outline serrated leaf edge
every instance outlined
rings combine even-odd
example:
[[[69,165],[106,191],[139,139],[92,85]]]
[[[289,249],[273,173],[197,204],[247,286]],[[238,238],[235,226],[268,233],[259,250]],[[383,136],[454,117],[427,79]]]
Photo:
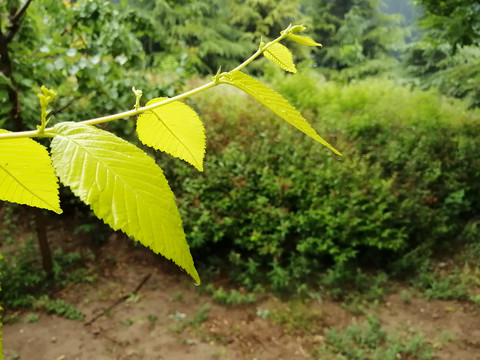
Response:
[[[39,196],[33,192],[21,182],[17,180],[17,179],[13,174],[0,164],[0,168],[7,173],[10,177],[16,181],[16,183],[33,196],[49,206],[48,208],[46,207],[41,207],[39,206],[26,203],[20,203],[16,201],[5,199],[3,200],[23,205],[26,205],[32,207],[54,211],[55,213],[60,214],[63,212],[60,207],[57,207],[51,204],[46,200]],[[58,190],[58,185],[57,188]]]
[[[287,47],[279,43],[274,43],[276,44],[273,44],[268,48],[263,53],[265,57],[284,70],[292,73],[296,73],[297,71],[294,63],[293,62],[293,56],[290,51]],[[280,49],[282,49],[278,51],[283,51],[289,56],[289,60],[292,64],[287,64],[271,51],[276,49],[275,48],[271,48],[275,46],[276,46]]]
[[[63,212],[59,205],[59,197],[58,193],[59,185],[58,178],[56,177],[54,168],[52,164],[51,159],[48,154],[48,150],[44,146],[33,140],[28,138],[22,139],[24,140],[31,141],[37,146],[41,147],[45,152],[49,158],[49,164],[51,168],[53,174],[55,178],[55,188],[57,192],[58,204],[57,206],[52,204],[47,200],[44,199],[29,188],[25,186],[23,182],[19,181],[16,176],[0,163],[0,168],[12,179],[21,187],[35,198],[39,200],[42,203],[46,204],[48,207],[29,204],[30,203],[20,203],[16,201],[6,198],[2,200],[11,202],[32,207],[53,211],[58,214],[62,214]],[[0,129],[0,133],[7,133],[10,131]]]
[[[336,154],[342,157],[342,154],[320,136],[316,132],[304,117],[299,113],[297,109],[290,104],[284,97],[257,80],[240,71],[236,70],[229,73],[226,73],[221,80],[221,82],[232,85],[247,93],[283,119],[304,133],[328,148]],[[287,108],[288,111],[293,112],[295,116],[303,120],[304,125],[308,126],[308,132],[295,124],[289,119],[286,111],[272,106],[273,104],[265,99],[266,94],[262,93],[258,93],[250,88],[245,83],[238,80],[231,79],[237,74],[240,74],[248,80],[253,82],[257,86],[263,87],[266,93],[274,96],[274,100],[281,102],[283,107]]]
[[[175,133],[176,132],[172,131],[156,112],[152,110],[145,113],[150,113],[154,115],[165,127],[169,131],[173,137],[175,137],[178,141],[188,152],[191,156],[195,163],[195,165],[189,161],[181,159],[192,165],[200,171],[203,171],[203,161],[201,161],[199,164],[189,147],[185,145]],[[180,158],[169,151],[156,147],[144,141],[144,140],[137,131],[137,134],[141,142],[145,145],[153,148],[157,150],[165,152],[175,157]],[[180,101],[176,101],[171,104],[179,103],[189,108],[194,112],[196,112],[188,106]],[[205,147],[203,147],[202,160],[205,156]],[[145,105],[148,105],[153,101],[151,100]],[[168,98],[157,98],[162,100]],[[156,98],[152,100],[157,100]],[[140,118],[142,114],[138,117]]]

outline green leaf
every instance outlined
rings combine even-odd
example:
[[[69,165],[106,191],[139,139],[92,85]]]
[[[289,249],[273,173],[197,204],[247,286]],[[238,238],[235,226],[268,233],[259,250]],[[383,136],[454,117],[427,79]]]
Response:
[[[158,150],[164,151],[191,164],[199,170],[203,172],[203,161],[205,153],[206,141],[203,124],[193,109],[180,102],[176,101],[141,114],[138,118],[137,123],[137,133],[139,138],[144,144],[152,147]],[[168,98],[158,98],[149,101],[146,105],[148,105],[162,101]]]
[[[13,88],[13,85],[10,78],[6,76],[1,72],[0,73],[0,85],[5,85],[10,88]]]
[[[54,128],[56,135],[51,144],[53,164],[61,181],[72,189],[73,193],[92,208],[96,216],[103,220],[115,230],[120,229],[154,251],[172,260],[187,271],[198,284],[200,280],[192,259],[182,226],[182,222],[174,200],[174,196],[162,171],[151,158],[138,148],[108,132],[83,124],[68,122],[57,124]]]
[[[293,62],[293,58],[292,54],[288,48],[283,45],[279,43],[274,43],[267,48],[263,53],[265,57],[286,71],[293,72],[291,73],[296,73],[296,68]]]
[[[289,104],[287,100],[277,93],[260,82],[239,71],[233,71],[223,75],[222,82],[232,85],[242,90],[264,105],[276,114],[310,137],[327,147],[338,155],[342,154],[326,141],[320,137],[307,121],[293,106]]]
[[[321,44],[314,41],[314,40],[307,36],[302,36],[293,34],[289,34],[288,37],[290,39],[300,44],[307,46],[322,46]]]
[[[61,213],[58,189],[58,181],[47,150],[44,146],[29,138],[20,138],[18,139],[4,139],[0,140],[0,199],[20,204],[51,210],[59,214]],[[0,133],[7,133],[8,131],[0,129]]]

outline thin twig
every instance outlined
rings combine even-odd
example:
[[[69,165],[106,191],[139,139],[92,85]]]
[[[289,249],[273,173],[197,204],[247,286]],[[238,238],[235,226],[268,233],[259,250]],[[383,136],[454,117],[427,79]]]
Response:
[[[97,320],[113,309],[115,307],[125,301],[133,294],[134,294],[138,293],[151,276],[153,274],[149,273],[151,274],[146,275],[134,290],[134,291],[119,298],[113,303],[98,314],[90,320],[87,322],[83,324],[86,326],[88,326],[92,324]]]
[[[22,21],[22,16],[26,11],[29,6],[33,0],[27,0],[25,3],[16,13],[11,19],[11,25],[9,26],[9,30],[7,34],[5,36],[7,43],[11,41],[14,36],[19,29]]]
[[[80,96],[74,96],[63,105],[58,108],[52,110],[48,115],[48,117],[54,116],[55,115],[61,112],[70,106],[76,101],[86,96],[84,95]]]

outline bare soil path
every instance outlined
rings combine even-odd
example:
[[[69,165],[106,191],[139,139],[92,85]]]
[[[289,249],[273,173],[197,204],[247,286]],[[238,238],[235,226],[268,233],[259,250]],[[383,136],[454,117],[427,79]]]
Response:
[[[187,276],[158,256],[141,247],[134,247],[120,236],[114,235],[96,252],[96,260],[89,265],[98,276],[98,280],[91,284],[77,283],[60,291],[56,296],[70,302],[85,313],[86,317],[82,323],[43,313],[27,311],[18,314],[17,319],[4,325],[3,329],[5,360],[97,360],[129,359],[164,360],[249,359],[268,360],[315,359],[313,350],[323,346],[327,330],[333,327],[344,328],[356,322],[363,322],[366,316],[356,316],[343,309],[340,304],[328,300],[303,302],[298,310],[298,303],[284,302],[268,294],[254,304],[230,307],[215,304],[210,296],[201,294]],[[413,331],[423,333],[428,342],[435,350],[435,359],[480,360],[480,311],[474,304],[448,301],[428,301],[415,297],[405,300],[398,294],[391,294],[379,307],[368,310],[377,317],[385,328],[399,333]],[[292,317],[292,322],[278,322],[261,314],[282,312]],[[308,314],[308,323],[298,327],[291,306],[296,306],[295,314]],[[66,229],[63,240],[77,250],[85,245],[72,240]],[[28,322],[32,314],[39,315],[33,323]],[[130,293],[142,284],[137,294]]]

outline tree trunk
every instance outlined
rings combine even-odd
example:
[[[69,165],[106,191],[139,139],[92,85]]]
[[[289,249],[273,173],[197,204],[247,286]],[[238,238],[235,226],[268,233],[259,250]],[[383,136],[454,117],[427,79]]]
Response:
[[[49,245],[46,230],[45,218],[41,209],[35,208],[34,210],[35,222],[37,237],[40,251],[42,259],[42,265],[44,270],[48,275],[49,277],[53,276],[53,264],[50,246]]]

